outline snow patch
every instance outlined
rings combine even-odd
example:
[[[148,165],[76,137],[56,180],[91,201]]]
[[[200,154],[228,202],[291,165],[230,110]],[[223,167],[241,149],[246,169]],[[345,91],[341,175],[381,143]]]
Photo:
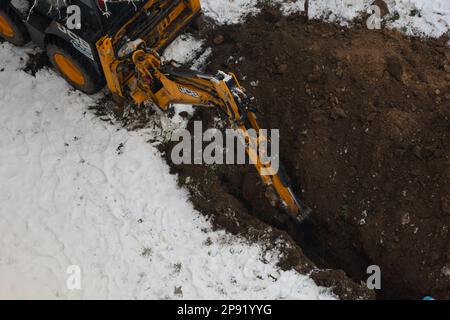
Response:
[[[397,19],[389,23],[388,25],[393,28],[397,28],[402,30],[409,35],[421,35],[433,37],[440,37],[450,30],[450,0],[406,0],[401,1],[388,1],[391,13],[394,13]]]
[[[390,11],[390,15],[386,17],[387,27],[399,29],[409,35],[414,35],[434,37],[439,37],[447,33],[450,29],[450,1],[446,0],[384,0]],[[353,20],[368,12],[369,8],[374,2],[374,0],[315,0],[309,2],[309,18],[314,19],[319,19],[331,22],[339,23],[343,26],[349,26]],[[246,16],[260,12],[256,7],[258,1],[247,0],[235,1],[231,0],[225,1],[203,0],[202,4],[207,15],[222,24],[241,23]],[[273,0],[273,4],[279,4],[283,13],[288,15],[305,11],[305,0]]]
[[[204,44],[204,40],[199,40],[188,34],[183,34],[175,39],[170,45],[166,48],[162,57],[163,62],[173,60],[181,64],[187,64],[192,62],[202,51]]]
[[[329,291],[316,285],[309,277],[293,271],[283,272],[276,266],[279,254],[276,250],[266,253],[261,245],[249,244],[224,232],[214,232],[206,219],[192,208],[186,190],[178,188],[175,176],[169,174],[169,168],[155,147],[145,142],[150,138],[146,132],[131,132],[102,121],[88,111],[88,106],[96,103],[95,97],[89,97],[73,90],[52,70],[40,70],[34,78],[22,71],[27,51],[4,43],[0,45],[0,131],[0,232],[0,298],[82,299],[226,299],[335,299]],[[67,287],[67,268],[73,264],[81,267],[81,290],[70,291]]]
[[[386,17],[387,27],[399,29],[409,35],[416,35],[434,37],[439,37],[450,31],[450,1],[446,0],[384,0],[391,14]],[[322,19],[332,22],[337,22],[344,26],[348,26],[350,22],[364,13],[368,12],[369,7],[374,3],[374,0],[316,0],[310,1],[309,10],[309,18]]]
[[[255,0],[201,0],[202,9],[205,15],[215,20],[219,24],[235,24],[243,22],[246,16],[258,13],[259,9],[255,8],[259,1]]]

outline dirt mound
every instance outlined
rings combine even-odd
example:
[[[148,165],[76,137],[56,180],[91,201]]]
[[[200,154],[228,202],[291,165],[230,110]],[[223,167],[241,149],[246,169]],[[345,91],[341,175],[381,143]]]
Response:
[[[343,269],[356,280],[366,279],[366,267],[372,263],[381,266],[383,281],[382,298],[420,298],[430,293],[438,298],[450,298],[450,278],[446,270],[450,270],[450,90],[450,51],[446,45],[447,39],[423,41],[413,38],[407,38],[395,31],[370,31],[361,25],[347,30],[329,23],[307,22],[301,17],[284,17],[271,10],[245,24],[210,32],[210,43],[214,50],[210,71],[222,69],[237,72],[244,85],[255,97],[266,128],[280,128],[282,158],[298,190],[304,190],[304,199],[315,210],[311,220],[300,229],[289,224],[283,226],[301,245],[309,257],[322,266]],[[253,171],[241,168],[237,174],[226,173],[221,182],[234,179],[230,193],[245,203],[249,212],[271,223],[272,209],[262,196],[263,192]],[[214,40],[219,35],[226,40],[218,44]]]

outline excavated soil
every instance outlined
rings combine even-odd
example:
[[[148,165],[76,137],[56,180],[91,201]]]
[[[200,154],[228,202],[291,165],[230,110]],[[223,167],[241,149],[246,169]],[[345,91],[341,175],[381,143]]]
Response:
[[[253,166],[215,165],[174,165],[170,159],[171,150],[176,143],[170,142],[158,146],[171,167],[171,172],[178,175],[179,186],[187,188],[190,192],[190,199],[196,210],[209,217],[214,229],[224,229],[249,241],[261,243],[269,249],[275,248],[281,252],[279,267],[284,270],[294,269],[304,274],[310,274],[317,284],[329,288],[342,299],[375,299],[375,292],[368,290],[366,286],[350,279],[343,270],[335,270],[323,265],[321,270],[317,269],[317,265],[307,257],[302,249],[288,231],[279,222],[285,220],[286,214],[282,209],[273,207],[269,205],[264,195],[265,191]],[[204,109],[198,109],[188,127],[189,132],[193,133],[193,121],[202,121],[205,130],[214,126],[216,114]],[[261,207],[253,207],[256,203],[261,203]]]
[[[259,243],[268,250],[275,249],[280,253],[279,260],[279,267],[283,270],[293,269],[303,274],[310,274],[317,284],[329,288],[342,299],[375,299],[375,293],[362,284],[357,283],[351,279],[341,270],[321,269],[303,253],[302,249],[287,232],[279,228],[273,227],[280,224],[273,217],[285,220],[286,214],[278,208],[267,207],[268,211],[257,211],[248,205],[250,200],[242,194],[242,177],[250,178],[248,182],[260,184],[259,177],[255,175],[255,169],[251,166],[184,165],[174,165],[169,158],[175,142],[167,142],[161,143],[151,139],[148,143],[155,143],[167,161],[173,174],[177,174],[178,186],[190,190],[190,199],[196,209],[210,219],[214,230],[223,229],[252,243]],[[132,104],[117,105],[107,96],[95,105],[89,107],[90,111],[104,121],[110,123],[117,123],[129,130],[135,130],[143,128],[161,128],[157,117],[165,117],[151,108],[136,106]],[[193,121],[202,121],[205,130],[211,127],[217,127],[216,118],[217,114],[209,110],[199,108],[189,122],[188,129],[193,132]],[[174,117],[174,110],[169,110],[168,117]],[[260,201],[266,202],[265,197],[261,196]],[[251,195],[259,195],[257,190]]]
[[[236,72],[244,85],[255,98],[263,127],[281,129],[281,158],[297,190],[303,190],[301,197],[315,212],[301,227],[286,218],[283,211],[271,206],[259,178],[252,166],[218,166],[172,165],[172,170],[179,175],[180,183],[191,191],[193,203],[198,210],[211,217],[215,226],[257,241],[270,224],[273,228],[270,232],[272,239],[282,237],[301,246],[292,246],[280,263],[283,268],[299,267],[299,261],[306,261],[303,253],[317,265],[330,271],[312,275],[319,284],[335,287],[335,292],[344,298],[370,297],[368,291],[356,283],[367,280],[367,266],[378,265],[382,273],[382,289],[377,291],[378,298],[397,299],[420,299],[426,295],[432,295],[436,298],[450,298],[450,120],[450,53],[446,39],[428,40],[407,37],[393,30],[370,31],[360,22],[348,30],[332,24],[305,20],[301,16],[285,18],[274,10],[265,10],[263,14],[239,26],[208,28],[202,30],[213,50],[209,72],[219,69]],[[199,109],[192,120],[201,120],[205,129],[215,126],[217,114]],[[170,154],[171,144],[165,144],[161,149]]]
[[[258,178],[251,168],[223,168],[215,179],[236,199],[244,203],[249,213],[288,232],[301,246],[308,257],[321,267],[342,269],[356,281],[367,279],[366,269],[371,264],[379,265],[382,272],[382,289],[378,293],[380,298],[406,298],[419,299],[426,295],[450,299],[450,52],[446,38],[426,41],[415,38],[408,38],[393,30],[370,31],[361,23],[349,29],[330,24],[305,20],[301,17],[282,17],[276,10],[265,10],[263,14],[242,25],[212,30],[209,34],[209,42],[213,50],[210,72],[219,69],[236,72],[244,85],[255,98],[264,127],[281,129],[281,158],[297,189],[304,190],[302,197],[315,211],[309,221],[300,227],[274,219],[280,213],[268,204]],[[185,166],[176,170],[183,175],[197,175],[198,168]],[[215,215],[218,225],[223,217],[212,207],[205,210]],[[206,186],[204,198],[209,199],[223,195],[209,194]],[[204,212],[207,204],[198,204]]]
[[[382,272],[382,289],[377,292],[379,298],[401,298],[418,299],[430,294],[437,298],[450,298],[450,90],[450,52],[445,39],[427,41],[406,37],[392,30],[370,31],[360,23],[347,30],[332,24],[305,20],[301,16],[284,17],[274,10],[264,10],[262,15],[251,19],[243,25],[217,28],[208,24],[201,32],[213,49],[209,70],[214,73],[217,69],[236,72],[242,83],[254,97],[262,127],[281,129],[281,158],[295,186],[303,199],[314,211],[310,219],[300,226],[287,219],[281,208],[272,206],[265,196],[266,191],[252,166],[172,165],[169,156],[173,143],[160,145],[174,173],[178,174],[179,184],[190,190],[192,203],[201,212],[210,218],[215,228],[224,229],[253,241],[271,243],[283,252],[279,265],[284,269],[294,268],[302,272],[310,272],[318,284],[332,288],[343,299],[368,299],[376,297],[360,281],[366,282],[368,265],[379,265]],[[105,121],[111,121],[111,115],[129,129],[145,127],[155,114],[152,110],[135,108],[131,112],[114,105],[106,99],[90,109]],[[216,125],[217,113],[199,108],[190,122],[190,131],[194,120],[201,120],[205,130]],[[46,64],[45,58],[31,57],[28,72],[32,73]],[[315,265],[327,270],[318,272]],[[281,248],[279,238],[285,241]]]

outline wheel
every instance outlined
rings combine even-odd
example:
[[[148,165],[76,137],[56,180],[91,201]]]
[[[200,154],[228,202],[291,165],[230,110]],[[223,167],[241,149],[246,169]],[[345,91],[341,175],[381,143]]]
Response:
[[[20,18],[10,7],[3,8],[3,6],[0,10],[0,37],[17,46],[22,46],[29,42],[30,38],[27,30]]]
[[[88,94],[93,94],[104,88],[105,82],[103,75],[99,73],[92,62],[88,58],[84,56],[69,44],[62,41],[56,41],[58,42],[48,44],[46,49],[49,60],[67,82],[77,89]]]

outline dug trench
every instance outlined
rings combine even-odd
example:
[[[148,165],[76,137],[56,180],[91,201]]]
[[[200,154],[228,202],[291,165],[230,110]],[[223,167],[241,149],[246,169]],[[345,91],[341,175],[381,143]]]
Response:
[[[346,299],[368,299],[376,297],[364,285],[368,265],[379,265],[382,273],[382,289],[377,291],[377,298],[401,298],[418,299],[430,294],[437,298],[450,298],[450,91],[450,54],[446,39],[428,40],[407,37],[395,31],[386,30],[370,31],[360,22],[348,29],[317,21],[307,21],[301,16],[284,17],[274,10],[267,10],[239,26],[217,27],[210,25],[202,29],[201,36],[213,50],[207,71],[225,70],[235,72],[248,92],[255,97],[254,106],[259,109],[258,118],[264,128],[280,129],[281,157],[293,184],[303,200],[314,210],[312,216],[300,226],[286,219],[284,211],[273,205],[253,166],[207,165],[174,165],[169,158],[174,142],[159,145],[181,186],[190,190],[192,203],[198,211],[210,218],[214,228],[223,229],[252,241],[271,243],[281,251],[280,268],[309,273],[318,284],[329,287],[340,297]],[[129,129],[145,127],[155,116],[152,111],[145,109],[124,110],[105,99],[91,109],[102,119],[109,122],[111,114]],[[190,119],[188,129],[193,131],[193,120],[202,120],[204,129],[217,127],[218,112],[199,108]],[[31,55],[27,71],[33,73],[45,64]]]
[[[378,298],[397,299],[418,299],[430,294],[437,298],[450,298],[450,90],[450,53],[446,39],[428,40],[407,37],[395,31],[385,29],[376,31],[368,30],[363,23],[357,23],[349,29],[317,21],[306,21],[300,16],[285,17],[270,9],[242,25],[207,29],[207,39],[213,51],[208,70],[214,73],[217,69],[235,72],[245,88],[254,96],[262,127],[280,129],[281,158],[296,189],[313,211],[311,218],[300,226],[280,218],[283,212],[272,206],[265,195],[266,191],[252,166],[219,166],[172,165],[172,170],[179,175],[180,183],[191,189],[192,201],[198,210],[211,217],[215,226],[248,237],[261,223],[271,225],[282,234],[291,238],[318,267],[343,271],[357,283],[367,280],[367,266],[378,265],[382,273],[382,288],[377,293]],[[208,110],[199,109],[192,120],[202,120],[204,129],[214,127],[217,115]],[[317,283],[332,286],[339,282],[333,275],[316,276]],[[295,265],[298,255],[293,254],[281,263],[286,269]],[[173,143],[162,147],[169,155]]]

